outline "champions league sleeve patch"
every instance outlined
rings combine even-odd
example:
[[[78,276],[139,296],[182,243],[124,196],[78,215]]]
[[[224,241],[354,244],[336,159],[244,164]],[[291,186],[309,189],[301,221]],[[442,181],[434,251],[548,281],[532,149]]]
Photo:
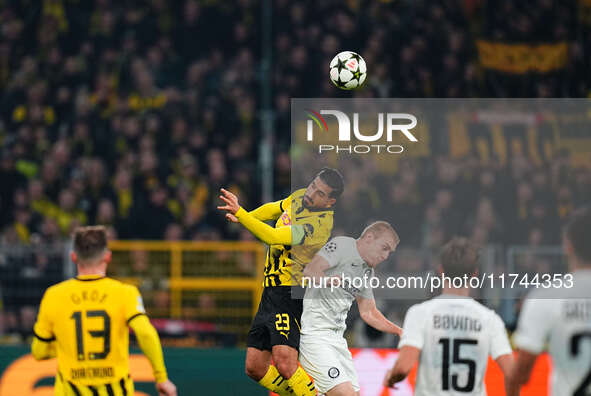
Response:
[[[326,253],[331,254],[335,252],[337,250],[337,246],[336,242],[332,241],[328,243],[321,249]]]

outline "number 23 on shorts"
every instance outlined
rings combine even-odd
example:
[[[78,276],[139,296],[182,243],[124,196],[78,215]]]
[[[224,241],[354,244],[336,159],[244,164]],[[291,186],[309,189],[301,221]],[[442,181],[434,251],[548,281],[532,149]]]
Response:
[[[275,322],[276,330],[281,331],[289,331],[290,329],[289,316],[286,312],[281,314],[276,314],[276,318],[277,320]]]

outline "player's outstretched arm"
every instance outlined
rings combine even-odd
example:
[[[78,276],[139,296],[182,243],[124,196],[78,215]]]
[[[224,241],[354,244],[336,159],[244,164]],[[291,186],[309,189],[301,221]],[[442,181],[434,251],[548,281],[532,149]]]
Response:
[[[282,203],[288,199],[292,199],[290,197],[286,198],[286,199],[274,202],[266,203],[255,209],[249,212],[253,217],[259,220],[263,221],[276,220],[280,217],[284,210]]]
[[[168,379],[164,361],[163,354],[158,334],[149,321],[146,315],[138,315],[129,322],[129,326],[133,329],[141,349],[150,362],[153,370],[157,385],[156,386],[160,396],[176,396],[176,386]]]
[[[283,211],[281,208],[281,201],[264,204],[256,209],[249,212],[255,219],[262,221],[276,220],[279,218]],[[226,213],[225,217],[229,221],[236,223],[240,222],[236,216],[230,213]]]
[[[394,387],[394,384],[403,380],[407,377],[412,369],[418,362],[420,354],[420,349],[412,346],[403,346],[400,350],[398,357],[393,368],[388,371],[385,376],[383,385],[386,387]]]
[[[304,232],[302,227],[294,226],[289,226],[274,228],[255,218],[253,215],[242,208],[239,203],[236,195],[222,188],[220,198],[227,205],[218,206],[218,209],[225,211],[229,214],[235,216],[242,225],[246,228],[256,237],[263,242],[269,245],[296,245],[302,243],[304,236]]]
[[[398,334],[400,337],[402,334],[402,329],[386,318],[377,308],[374,299],[359,297],[358,295],[357,301],[361,318],[366,323],[377,330],[389,333]]]

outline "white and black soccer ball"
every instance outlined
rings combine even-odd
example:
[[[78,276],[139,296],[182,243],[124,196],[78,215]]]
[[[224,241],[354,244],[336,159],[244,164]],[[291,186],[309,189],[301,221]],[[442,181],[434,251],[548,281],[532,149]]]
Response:
[[[350,51],[343,51],[336,55],[330,63],[330,78],[334,85],[341,89],[348,90],[355,89],[361,86],[365,81],[367,74],[367,67],[363,58],[357,53]]]

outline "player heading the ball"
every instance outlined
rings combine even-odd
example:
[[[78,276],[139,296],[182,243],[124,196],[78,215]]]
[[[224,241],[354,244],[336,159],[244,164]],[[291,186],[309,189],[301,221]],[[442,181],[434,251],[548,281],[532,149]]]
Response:
[[[300,364],[315,381],[318,391],[329,396],[354,396],[359,394],[360,388],[352,357],[343,334],[346,328],[345,320],[354,300],[357,301],[361,317],[367,324],[380,331],[401,335],[402,329],[390,321],[377,309],[371,288],[366,281],[362,287],[353,286],[347,282],[341,282],[342,279],[361,279],[373,274],[373,269],[388,258],[391,252],[395,251],[399,241],[397,233],[389,223],[382,221],[371,223],[364,231],[358,239],[343,236],[334,238],[321,249],[304,269],[304,278],[312,285],[325,285],[324,279],[334,280],[330,287],[319,287],[309,286],[306,290],[304,298],[300,347]]]
[[[248,334],[245,366],[247,375],[264,387],[282,396],[312,396],[317,394],[314,384],[297,362],[300,339],[300,326],[302,311],[302,300],[291,296],[292,286],[300,285],[303,268],[329,239],[333,225],[333,206],[344,190],[343,178],[337,170],[325,167],[314,178],[307,187],[297,190],[285,199],[265,204],[249,213],[240,206],[237,195],[222,188],[220,198],[225,204],[217,208],[225,213],[227,220],[240,223],[254,235],[269,246],[265,264],[264,277],[264,288],[259,307]],[[263,222],[273,220],[276,226],[272,227]]]

